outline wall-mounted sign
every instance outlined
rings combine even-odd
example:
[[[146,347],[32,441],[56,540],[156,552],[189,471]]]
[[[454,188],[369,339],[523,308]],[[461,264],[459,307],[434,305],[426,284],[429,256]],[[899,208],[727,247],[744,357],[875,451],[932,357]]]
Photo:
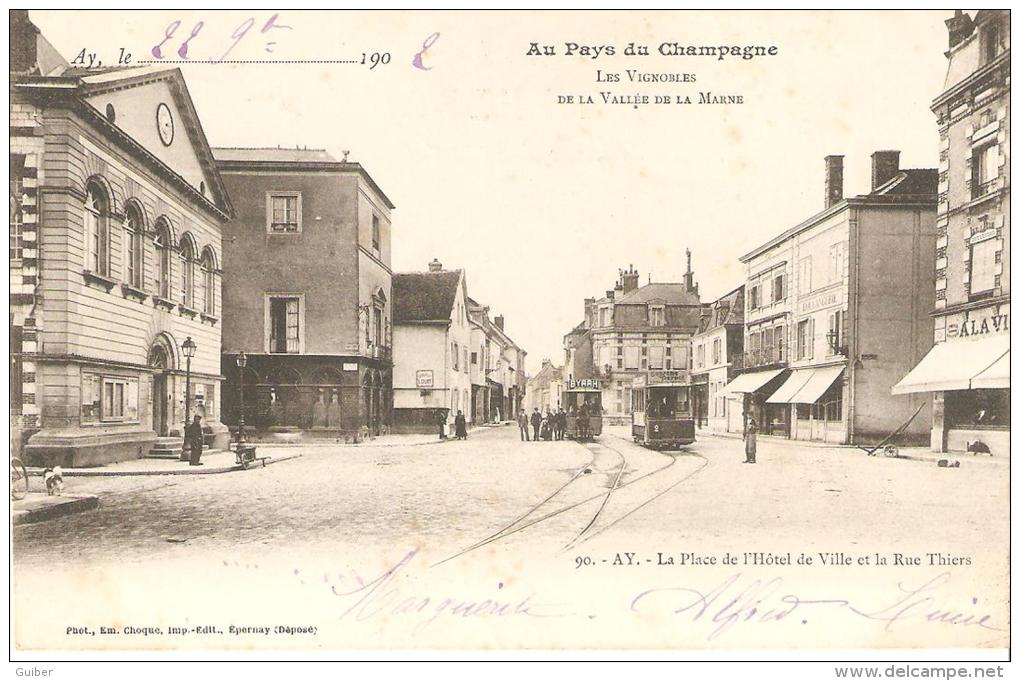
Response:
[[[573,379],[568,381],[568,389],[600,389],[599,379],[591,379],[579,379],[575,380]]]
[[[826,292],[801,301],[799,307],[799,312],[804,313],[811,312],[819,309],[838,304],[842,299],[842,290]]]
[[[947,337],[952,338],[961,338],[1009,332],[1009,312],[994,313],[990,310],[978,310],[969,312],[966,319],[956,322],[949,322],[946,327]]]
[[[650,372],[649,377],[649,382],[653,384],[656,383],[685,383],[687,378],[686,372],[679,370],[663,370]]]
[[[418,388],[425,389],[429,389],[434,387],[434,374],[433,370],[417,370],[416,375],[416,384]]]
[[[342,368],[343,371],[358,371],[358,363],[343,363]]]

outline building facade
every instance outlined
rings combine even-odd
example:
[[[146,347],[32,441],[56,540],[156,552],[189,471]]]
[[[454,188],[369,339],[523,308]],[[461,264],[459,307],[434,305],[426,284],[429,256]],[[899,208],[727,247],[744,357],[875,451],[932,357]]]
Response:
[[[872,155],[871,193],[844,199],[842,156],[825,158],[825,209],[740,258],[747,268],[744,353],[740,366],[742,372],[727,386],[726,393],[742,395],[745,415],[753,415],[763,433],[798,439],[840,443],[875,443],[903,425],[919,407],[924,415],[913,419],[900,442],[924,437],[930,405],[912,397],[890,397],[888,390],[929,348],[934,285],[930,275],[933,264],[936,170],[900,170],[898,151],[879,151]]]
[[[585,321],[582,329],[575,329],[565,337],[568,381],[590,378],[581,374],[590,372],[590,377],[598,380],[601,388],[604,417],[611,423],[624,424],[630,421],[632,388],[636,377],[648,378],[649,372],[667,370],[680,372],[684,378],[689,378],[691,346],[691,337],[698,331],[701,307],[697,286],[694,282],[688,251],[687,270],[683,283],[651,283],[639,286],[639,273],[632,266],[621,272],[616,286],[599,299],[590,298],[585,300]],[[590,338],[590,366],[584,366],[587,355]]]
[[[562,406],[562,394],[564,387],[563,368],[555,366],[549,359],[543,359],[540,371],[534,376],[528,379],[526,397],[522,408],[530,414],[536,407],[541,412],[554,411]]]
[[[703,308],[698,331],[692,338],[691,386],[702,386],[703,400],[700,404],[695,404],[697,426],[716,432],[742,433],[742,411],[740,402],[724,390],[736,374],[735,361],[743,355],[744,327],[744,287],[741,286]]]
[[[210,445],[225,447],[229,434],[220,422],[221,262],[222,225],[232,210],[180,70],[154,67],[86,70],[69,68],[22,12],[11,13],[10,241],[11,407],[15,450],[22,448],[26,465],[90,466],[149,455],[160,437],[179,436],[189,414],[202,414]],[[196,347],[192,359],[187,354],[189,337]]]
[[[394,428],[395,432],[438,432],[439,422],[452,425],[458,411],[462,411],[469,421],[473,420],[471,369],[472,352],[466,279],[463,270],[444,270],[438,260],[432,260],[427,271],[394,274]]]
[[[391,423],[392,395],[391,212],[395,207],[362,166],[345,158],[339,161],[323,150],[266,148],[260,149],[216,148],[213,154],[236,209],[236,218],[225,226],[222,371],[229,383],[224,395],[224,412],[233,425],[241,414],[239,352],[248,357],[244,375],[244,421],[259,433],[352,438],[386,433]]]
[[[489,319],[489,307],[469,299],[469,308],[472,331],[472,401],[475,407],[476,423],[492,423],[510,420],[521,407],[527,391],[527,378],[525,372],[526,352],[512,340],[506,331],[504,318],[501,314]]]
[[[946,22],[949,34],[948,65],[944,91],[933,102],[940,138],[939,190],[934,280],[934,348],[894,389],[895,394],[916,394],[932,401],[930,447],[936,451],[990,450],[993,454],[1008,454],[1010,426],[1010,317],[1010,173],[1010,15],[1008,10],[981,10],[973,18],[961,12]]]

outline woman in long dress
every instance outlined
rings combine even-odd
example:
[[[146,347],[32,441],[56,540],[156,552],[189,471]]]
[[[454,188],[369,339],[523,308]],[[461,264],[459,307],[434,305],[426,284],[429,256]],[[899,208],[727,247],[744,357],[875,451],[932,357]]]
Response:
[[[756,439],[758,428],[756,421],[753,417],[749,417],[745,431],[744,437],[745,441],[745,459],[744,463],[756,464]]]
[[[455,435],[457,439],[467,439],[466,420],[461,410],[458,410],[455,420]]]

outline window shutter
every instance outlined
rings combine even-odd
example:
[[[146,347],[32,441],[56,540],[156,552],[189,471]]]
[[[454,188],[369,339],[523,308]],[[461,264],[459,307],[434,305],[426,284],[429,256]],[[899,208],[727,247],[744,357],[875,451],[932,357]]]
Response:
[[[808,329],[808,337],[807,358],[812,359],[814,356],[815,332],[815,321],[813,317],[809,320]]]

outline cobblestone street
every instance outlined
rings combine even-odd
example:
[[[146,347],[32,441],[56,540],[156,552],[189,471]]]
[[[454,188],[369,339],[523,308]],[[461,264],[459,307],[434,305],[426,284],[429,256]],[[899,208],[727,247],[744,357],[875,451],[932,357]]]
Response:
[[[67,493],[96,493],[102,501],[99,510],[14,529],[14,561],[18,600],[32,601],[58,579],[77,593],[129,602],[124,608],[146,612],[144,604],[110,586],[128,574],[135,595],[167,584],[167,574],[180,576],[173,593],[196,594],[194,580],[229,602],[253,607],[253,592],[262,606],[280,597],[305,618],[310,610],[282,586],[309,588],[308,573],[327,585],[353,574],[358,582],[413,550],[416,565],[442,583],[507,580],[501,576],[543,565],[541,581],[571,580],[581,589],[604,587],[608,566],[622,552],[636,552],[646,560],[657,553],[719,555],[725,551],[898,553],[923,555],[930,551],[967,558],[977,579],[996,591],[1006,585],[1008,524],[999,511],[1007,506],[1008,464],[987,459],[964,459],[961,468],[945,469],[928,462],[867,457],[856,449],[762,442],[756,466],[743,465],[741,440],[704,436],[681,452],[660,453],[638,447],[611,432],[588,448],[572,442],[521,443],[515,427],[476,429],[466,441],[402,448],[301,448],[301,457],[265,468],[220,475],[70,478]],[[587,556],[596,567],[578,572],[576,561]],[[84,618],[90,598],[76,599],[77,610]],[[507,525],[516,530],[484,543]],[[812,573],[820,584],[830,579],[826,573]],[[94,591],[97,575],[105,589]]]

